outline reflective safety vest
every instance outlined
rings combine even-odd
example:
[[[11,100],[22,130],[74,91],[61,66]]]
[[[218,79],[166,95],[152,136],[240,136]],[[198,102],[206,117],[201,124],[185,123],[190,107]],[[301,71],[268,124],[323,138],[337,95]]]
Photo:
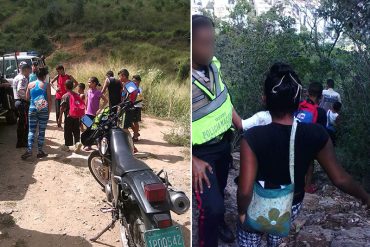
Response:
[[[214,93],[209,90],[202,82],[203,80],[198,76],[193,73],[192,78],[192,83],[200,89],[209,100],[207,103],[196,110],[192,112],[192,145],[198,145],[203,144],[219,136],[229,130],[232,124],[232,111],[233,107],[231,101],[227,88],[222,82],[220,74],[220,63],[215,57],[209,67],[210,74],[213,73],[214,83]]]

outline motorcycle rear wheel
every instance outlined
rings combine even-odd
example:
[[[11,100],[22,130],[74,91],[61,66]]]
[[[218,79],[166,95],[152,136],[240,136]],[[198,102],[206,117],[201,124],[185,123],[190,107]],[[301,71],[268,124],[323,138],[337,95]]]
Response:
[[[121,223],[120,225],[120,232],[122,247],[129,247],[133,246],[129,244],[129,241],[127,237],[127,230]]]
[[[106,180],[103,176],[104,169],[106,169],[106,167],[103,163],[102,158],[100,155],[99,151],[95,150],[89,155],[88,160],[88,166],[90,171],[94,178],[102,187],[104,189],[106,184],[109,182],[109,178],[107,179]]]
[[[132,237],[133,239],[133,245],[131,246],[140,247],[145,247],[145,242],[144,238],[145,226],[143,221],[141,218],[137,218],[136,220],[129,225],[129,229]]]

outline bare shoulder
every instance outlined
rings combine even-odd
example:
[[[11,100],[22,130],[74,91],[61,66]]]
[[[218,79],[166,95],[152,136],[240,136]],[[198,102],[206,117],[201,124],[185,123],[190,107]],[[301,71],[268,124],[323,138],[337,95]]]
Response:
[[[28,88],[31,89],[35,87],[36,83],[34,82],[32,82],[28,84]]]

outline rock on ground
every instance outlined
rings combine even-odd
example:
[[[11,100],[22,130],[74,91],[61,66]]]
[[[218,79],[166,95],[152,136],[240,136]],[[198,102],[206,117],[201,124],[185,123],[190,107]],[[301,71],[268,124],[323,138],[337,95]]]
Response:
[[[299,247],[303,246],[312,247],[370,247],[370,211],[363,208],[358,200],[340,191],[331,184],[326,175],[317,164],[314,177],[316,183],[320,189],[314,194],[306,194],[304,200],[302,209],[298,217],[294,222],[289,237],[285,239],[281,246],[292,247]],[[228,182],[225,194],[225,199],[226,211],[225,218],[227,223],[235,234],[236,228],[235,224],[237,212],[236,201],[236,191],[237,187],[233,180],[238,176],[239,170],[239,164],[238,153],[233,153],[234,163],[232,168],[229,173]],[[195,201],[193,197],[193,233],[193,247],[198,246],[197,241],[197,211]],[[219,240],[219,246],[224,247],[232,247],[237,246],[236,241],[232,244],[227,244]],[[262,246],[266,246],[266,241],[263,240]]]

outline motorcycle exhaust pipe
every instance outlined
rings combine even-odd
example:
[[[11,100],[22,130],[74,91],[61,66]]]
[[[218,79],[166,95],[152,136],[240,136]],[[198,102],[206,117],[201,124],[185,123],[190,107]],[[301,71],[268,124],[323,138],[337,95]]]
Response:
[[[171,189],[169,190],[171,205],[171,211],[172,211],[179,215],[183,214],[188,210],[190,206],[190,202],[188,198],[185,194],[184,192],[179,191],[175,191]]]

